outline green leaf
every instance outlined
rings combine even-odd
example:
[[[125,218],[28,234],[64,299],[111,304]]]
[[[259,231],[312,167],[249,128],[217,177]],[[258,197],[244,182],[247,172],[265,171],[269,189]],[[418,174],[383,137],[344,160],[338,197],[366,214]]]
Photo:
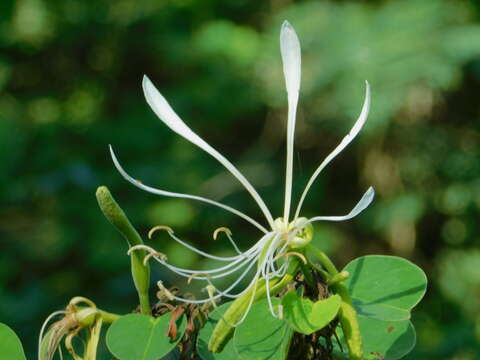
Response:
[[[364,360],[394,360],[402,358],[412,350],[416,341],[416,336],[414,328],[409,320],[397,321],[384,321],[362,316],[358,316],[364,351]],[[346,345],[343,338],[343,334],[339,326],[337,333],[344,349],[346,349]],[[335,344],[335,351],[338,352],[339,348]]]
[[[287,358],[290,341],[293,334],[293,330],[286,322],[274,317],[270,311],[267,298],[254,304],[244,322],[239,325],[235,331],[234,336],[234,345],[240,359],[247,360],[283,360]],[[276,297],[271,299],[275,309],[280,302]]]
[[[173,350],[182,337],[184,333],[186,325],[185,317],[181,316],[176,322],[177,328],[177,337],[172,341],[167,335],[169,324],[171,317],[171,312],[158,318],[154,318],[140,314],[130,314],[122,317],[114,322],[110,327],[107,333],[106,338],[107,345],[110,351],[113,355],[121,360],[157,360],[166,355]]]
[[[317,301],[315,303],[308,299],[298,296],[295,291],[289,291],[282,299],[282,303],[285,319],[297,332],[308,335],[323,328],[333,320],[339,311],[341,303],[341,299],[339,295],[335,295],[323,300]]]
[[[12,329],[11,329],[6,325],[0,322],[0,353],[2,358],[12,360],[26,360],[22,345],[19,339]]]
[[[421,300],[425,293],[427,284],[427,279],[425,274],[418,266],[407,260],[399,257],[378,255],[370,255],[358,258],[349,263],[344,269],[350,273],[350,277],[345,282],[350,293],[355,307],[359,315],[387,321],[392,320],[406,320],[410,318],[410,310]]]
[[[238,356],[236,352],[232,341],[228,342],[220,353],[213,353],[208,350],[208,345],[210,337],[216,325],[223,315],[228,309],[231,304],[231,302],[220,305],[214,312],[212,312],[209,316],[204,326],[200,331],[198,335],[197,342],[197,351],[199,356],[204,360],[227,360],[236,359]]]

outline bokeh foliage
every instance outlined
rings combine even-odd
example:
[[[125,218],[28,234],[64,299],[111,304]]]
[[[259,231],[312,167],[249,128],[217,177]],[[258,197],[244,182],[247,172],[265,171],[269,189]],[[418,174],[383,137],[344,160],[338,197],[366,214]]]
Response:
[[[136,300],[123,241],[103,218],[95,202],[95,187],[107,184],[143,235],[155,224],[165,224],[200,247],[219,253],[230,251],[227,241],[212,242],[211,233],[217,227],[227,225],[244,248],[257,240],[258,234],[244,223],[220,211],[184,201],[158,198],[141,192],[124,182],[114,169],[106,148],[112,143],[127,170],[145,182],[169,190],[198,194],[222,200],[259,218],[259,212],[235,180],[213,160],[171,132],[157,120],[144,101],[139,83],[146,72],[190,126],[242,169],[277,213],[281,212],[286,103],[277,38],[279,25],[286,17],[296,28],[303,43],[303,78],[298,123],[294,190],[297,197],[315,166],[336,145],[351,126],[360,109],[366,78],[373,88],[372,114],[361,137],[324,172],[305,203],[305,214],[344,214],[370,184],[378,191],[373,207],[349,224],[317,225],[315,242],[334,255],[341,267],[358,254],[393,253],[413,260],[428,272],[432,284],[424,301],[414,313],[419,345],[409,359],[473,359],[480,351],[480,280],[479,271],[480,147],[478,94],[480,87],[480,4],[463,0],[321,1],[169,0],[161,1],[1,0],[0,7],[0,320],[12,326],[20,335],[31,358],[42,319],[78,294],[94,298],[100,307],[127,313]],[[189,266],[201,260],[162,237],[151,242],[179,265]],[[152,276],[172,284],[177,280],[158,266]]]

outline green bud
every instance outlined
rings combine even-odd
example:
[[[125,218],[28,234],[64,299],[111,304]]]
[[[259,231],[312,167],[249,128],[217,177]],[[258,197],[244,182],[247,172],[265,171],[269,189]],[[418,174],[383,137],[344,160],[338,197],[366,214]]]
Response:
[[[104,186],[99,186],[96,192],[96,195],[99,206],[105,216],[109,221],[124,237],[127,241],[130,247],[143,244],[143,240],[128,219],[124,212],[120,207],[111,194],[108,188]],[[131,254],[131,269],[132,275],[137,292],[139,296],[140,303],[142,314],[150,315],[151,311],[148,293],[150,280],[150,269],[148,263],[144,266],[143,261],[145,255],[145,251],[133,251]]]
[[[94,322],[96,317],[98,314],[98,310],[93,308],[88,307],[90,308],[84,308],[80,310],[75,313],[75,318],[78,323],[82,328],[91,326]]]

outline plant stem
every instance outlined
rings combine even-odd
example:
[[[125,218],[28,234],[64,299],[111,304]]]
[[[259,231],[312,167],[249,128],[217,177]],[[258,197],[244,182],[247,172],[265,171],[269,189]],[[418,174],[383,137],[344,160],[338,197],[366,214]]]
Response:
[[[108,324],[113,323],[113,322],[121,317],[121,315],[116,314],[108,312],[98,309],[98,311],[100,315],[102,318],[103,322]]]
[[[130,247],[143,244],[143,240],[132,225],[123,211],[113,197],[106,186],[99,186],[96,192],[97,201],[103,213],[110,222],[124,237],[127,241]],[[148,264],[144,265],[143,260],[145,255],[145,251],[135,251],[131,253],[131,270],[133,279],[139,298],[141,312],[146,315],[151,315],[151,310],[149,298],[150,269]]]
[[[331,276],[338,274],[338,271],[333,263],[327,255],[322,251],[316,248],[310,244],[308,244],[306,248],[306,250],[314,254],[325,268],[330,275]]]
[[[310,272],[310,267],[301,262],[300,263],[300,267],[302,272],[304,276],[306,281],[311,288],[315,288],[315,282],[311,273]]]
[[[246,292],[232,303],[222,318],[215,327],[209,341],[208,348],[210,352],[221,352],[226,343],[229,341],[233,333],[235,326],[241,319],[249,309],[250,304],[253,296],[253,303],[262,299],[265,298],[267,293],[264,279],[258,279],[256,287],[253,284]],[[298,259],[292,259],[286,273],[283,278],[279,281],[276,279],[271,280],[269,285],[270,289],[270,295],[272,296],[276,294],[288,285],[293,279],[296,273],[298,266]]]
[[[343,299],[339,313],[339,319],[349,351],[349,360],[361,360],[363,356],[363,349],[360,329],[356,312],[353,306],[349,291],[342,281],[331,284],[332,289]],[[318,259],[322,265],[327,271],[331,279],[340,273],[328,256],[322,251],[308,244],[306,250],[314,254]]]

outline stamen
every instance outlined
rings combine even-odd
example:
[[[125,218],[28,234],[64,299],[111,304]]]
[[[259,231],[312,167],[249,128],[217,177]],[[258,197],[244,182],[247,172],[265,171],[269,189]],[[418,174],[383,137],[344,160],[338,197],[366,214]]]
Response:
[[[267,251],[267,254],[265,258],[264,264],[262,264],[262,273],[263,277],[265,280],[266,284],[266,288],[267,298],[269,306],[271,312],[274,317],[278,318],[273,308],[273,304],[271,298],[269,284],[270,279],[274,277],[274,275],[271,275],[266,272],[268,268],[274,261],[275,260],[271,259],[276,249],[277,242],[278,242],[280,238],[281,237],[278,233],[270,245]]]
[[[228,294],[228,292],[232,290],[243,278],[255,262],[252,262],[249,267],[250,268],[243,273],[234,283],[230,285],[231,286],[224,291],[226,292],[221,292],[213,297],[214,300],[221,298],[221,296],[226,296],[231,298],[235,298],[239,297],[249,290],[254,284],[258,279],[261,269],[257,270],[257,272],[252,280],[249,284],[244,290],[237,294]],[[186,303],[195,304],[201,304],[206,303],[210,301],[210,299],[194,300],[174,296],[175,300]]]
[[[151,247],[146,245],[140,244],[142,245],[135,245],[129,248],[126,254],[130,256],[133,251],[141,250],[145,250],[150,253],[157,253],[157,251]]]
[[[76,296],[70,300],[69,305],[74,306],[79,304],[80,303],[84,303],[95,309],[97,308],[95,303],[89,299],[84,297],[78,296]]]
[[[170,237],[185,247],[197,253],[198,254],[210,259],[222,261],[230,261],[234,260],[238,258],[243,255],[239,255],[234,257],[221,257],[210,254],[207,253],[196,248],[195,247],[188,244],[176,236],[174,234],[173,230],[167,226],[160,225],[155,227],[151,230],[150,229],[149,235],[153,235],[153,233],[157,230],[166,230]]]
[[[175,296],[164,286],[162,281],[160,280],[158,281],[157,282],[157,286],[160,290],[165,296],[168,300],[172,301],[175,300]]]
[[[195,276],[196,273],[207,274],[212,274],[219,273],[219,274],[210,276],[213,278],[221,278],[233,273],[245,265],[250,261],[256,257],[256,254],[252,254],[249,258],[245,259],[238,259],[243,261],[238,262],[238,261],[233,262],[225,266],[211,270],[204,271],[198,270],[193,271],[191,270],[178,268],[166,263],[162,263],[167,267],[174,272],[179,275],[187,278],[191,276],[195,279],[202,280],[207,280],[203,277]],[[230,270],[223,273],[220,272],[230,268]]]
[[[171,299],[190,304],[200,304],[219,299],[223,296],[230,298],[236,298],[242,295],[251,288],[258,279],[263,268],[259,265],[258,269],[247,287],[235,295],[231,292],[247,275],[253,266],[257,263],[259,255],[262,251],[266,243],[269,242],[274,234],[277,236],[275,246],[269,248],[269,250],[266,264],[274,262],[271,258],[279,241],[278,233],[270,232],[262,237],[257,243],[244,253],[238,256],[232,257],[233,260],[227,265],[211,270],[195,270],[185,269],[174,266],[162,261],[155,256],[152,256],[162,264],[177,274],[184,277],[188,278],[190,283],[194,279],[207,281],[213,286],[210,279],[225,277],[245,266],[246,266],[241,275],[223,291],[216,289],[217,294],[211,296],[211,298],[198,300],[186,298],[185,294],[183,298],[176,296],[170,292],[167,292],[162,282],[159,286],[162,294]],[[140,249],[145,250],[152,254],[157,252],[152,248],[145,245],[138,245],[131,248],[131,251]],[[282,266],[278,271],[282,271],[285,267]],[[284,244],[282,251],[286,249]]]
[[[167,256],[163,253],[157,252],[155,253],[150,253],[145,256],[143,261],[143,265],[146,266],[147,262],[151,259],[150,258],[154,257],[160,262],[164,262],[167,260]]]
[[[56,311],[49,315],[42,325],[39,336],[38,347],[38,357],[40,360],[41,356],[41,347],[43,336],[44,330],[45,332],[46,327],[52,318],[56,316],[61,314],[65,315],[68,313],[64,310],[59,310],[61,311]]]
[[[158,302],[156,305],[157,308],[161,306],[164,306],[165,307],[171,312],[175,310],[175,306],[172,305],[168,303],[162,302]]]
[[[213,234],[213,239],[216,240],[218,235],[218,233],[223,232],[227,235],[232,235],[232,233],[230,229],[226,227],[220,227],[216,229]]]
[[[143,262],[144,267],[152,257],[155,257],[158,262],[163,263],[167,260],[167,256],[164,254],[160,252],[158,252],[154,249],[148,246],[142,244],[140,245],[136,245],[131,247],[127,252],[128,255],[131,255],[132,252],[138,250],[145,250],[149,252],[149,253],[144,257]]]
[[[154,227],[148,232],[148,238],[151,239],[152,239],[153,234],[157,231],[162,230],[166,231],[170,234],[173,234],[173,229],[167,226],[163,225],[158,225]]]
[[[238,254],[241,255],[242,253],[234,241],[232,237],[232,233],[229,228],[225,227],[221,227],[217,229],[216,229],[213,234],[213,239],[216,240],[219,232],[224,232],[227,237]]]

